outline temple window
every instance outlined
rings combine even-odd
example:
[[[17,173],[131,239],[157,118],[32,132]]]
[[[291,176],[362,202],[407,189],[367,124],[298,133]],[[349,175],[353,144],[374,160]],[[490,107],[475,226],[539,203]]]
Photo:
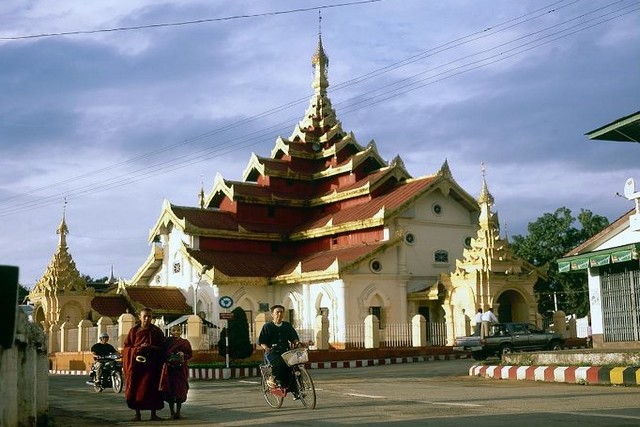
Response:
[[[440,263],[448,263],[449,261],[448,256],[448,252],[445,250],[436,250],[434,254],[434,261]]]

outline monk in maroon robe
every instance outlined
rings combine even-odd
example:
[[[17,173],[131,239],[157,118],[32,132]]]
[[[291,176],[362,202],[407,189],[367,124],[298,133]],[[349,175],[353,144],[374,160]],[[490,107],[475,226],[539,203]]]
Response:
[[[160,383],[160,389],[163,395],[164,400],[168,402],[171,413],[171,418],[176,419],[181,419],[181,404],[186,401],[189,387],[188,378],[188,361],[192,356],[192,349],[188,340],[181,338],[182,329],[178,324],[170,329],[171,336],[167,338],[166,347],[165,362],[162,371]]]
[[[151,420],[163,420],[156,415],[156,411],[164,407],[162,396],[159,390],[160,376],[164,360],[164,348],[165,336],[161,329],[151,323],[152,313],[151,308],[143,308],[139,315],[140,322],[130,330],[125,340],[123,350],[123,369],[125,377],[125,397],[128,407],[135,410],[136,414],[133,421],[141,421],[141,410],[151,410]]]

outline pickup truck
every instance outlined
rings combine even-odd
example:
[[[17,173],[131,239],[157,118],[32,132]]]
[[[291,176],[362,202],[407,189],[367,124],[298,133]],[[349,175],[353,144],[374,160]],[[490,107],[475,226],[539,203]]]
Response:
[[[516,351],[561,350],[564,344],[564,338],[559,334],[551,332],[546,332],[531,324],[523,323],[498,323],[490,326],[489,331],[489,335],[483,338],[478,335],[459,337],[455,339],[453,350],[470,352],[474,360],[485,360],[487,357],[495,355],[499,356]]]

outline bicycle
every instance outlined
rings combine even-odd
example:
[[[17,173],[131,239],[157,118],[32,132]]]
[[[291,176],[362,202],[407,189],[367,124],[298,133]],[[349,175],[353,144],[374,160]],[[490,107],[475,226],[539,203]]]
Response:
[[[312,379],[304,365],[309,360],[308,355],[308,351],[305,347],[288,351],[281,355],[286,364],[290,367],[292,374],[293,381],[295,381],[298,391],[298,398],[304,406],[309,409],[314,409],[316,405],[316,390]],[[276,409],[281,407],[285,398],[289,391],[288,387],[269,387],[268,380],[272,374],[272,367],[268,363],[260,365],[262,390],[266,401],[269,406]]]

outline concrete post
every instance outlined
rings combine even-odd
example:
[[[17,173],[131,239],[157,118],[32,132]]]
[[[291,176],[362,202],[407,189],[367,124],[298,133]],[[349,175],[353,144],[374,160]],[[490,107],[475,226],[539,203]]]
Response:
[[[60,346],[61,338],[60,340],[61,333],[60,326],[56,324],[52,324],[49,329],[48,346],[48,353],[51,354],[61,351]]]
[[[187,320],[187,339],[190,343],[193,350],[208,350],[208,348],[204,348],[203,344],[204,340],[202,338],[202,319],[197,315],[190,315]]]
[[[68,322],[64,322],[60,328],[61,333],[60,336],[60,351],[63,352],[75,351],[78,349],[73,349],[69,348],[69,337],[70,333],[75,333],[75,329],[76,329],[73,325]]]
[[[101,317],[97,322],[97,334],[98,338],[102,333],[108,333],[107,327],[113,325],[113,321],[108,317]],[[112,337],[116,339],[118,338],[116,337]]]
[[[422,347],[426,346],[426,320],[423,315],[417,314],[412,317],[412,347]]]
[[[124,348],[124,342],[130,330],[135,325],[136,319],[132,314],[128,313],[124,313],[119,317],[118,322],[118,336],[117,338],[118,348]]]
[[[568,337],[566,323],[566,315],[564,311],[559,310],[553,313],[553,317],[554,331],[559,334],[566,338]]]
[[[325,350],[329,349],[329,321],[327,315],[317,315],[315,321],[315,325],[314,329],[315,335],[315,345],[316,349],[321,350]]]
[[[79,322],[78,327],[78,346],[77,351],[81,352],[84,351],[88,351],[94,343],[89,342],[89,331],[93,326],[92,322],[86,319]]]
[[[569,338],[577,338],[577,323],[575,317],[572,316],[570,320],[568,322],[568,328],[567,333]]]
[[[265,323],[268,323],[271,319],[271,315],[267,312],[261,312],[256,315],[255,320],[255,329],[254,333],[255,333],[254,341],[257,345],[259,335]]]
[[[380,348],[380,338],[379,319],[374,315],[371,314],[366,316],[365,321],[364,327],[365,337],[365,348],[369,349],[374,348]]]

